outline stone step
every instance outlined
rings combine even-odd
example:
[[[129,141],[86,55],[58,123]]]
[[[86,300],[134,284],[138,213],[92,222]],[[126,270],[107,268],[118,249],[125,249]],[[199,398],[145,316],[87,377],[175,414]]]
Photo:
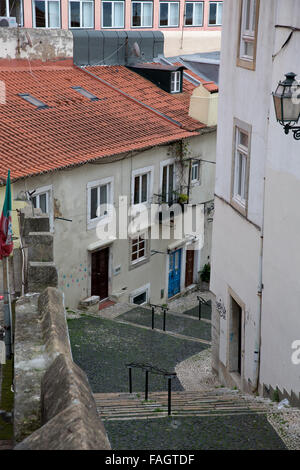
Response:
[[[240,394],[235,392],[223,394],[219,394],[213,391],[211,393],[203,392],[183,392],[172,392],[172,415],[179,416],[227,416],[241,414],[266,413],[266,406],[260,403],[255,403],[245,400]],[[167,392],[151,392],[149,395],[149,401],[145,401],[143,395],[123,393],[94,394],[98,412],[102,419],[106,420],[129,419],[146,419],[167,416],[168,406],[168,396]]]

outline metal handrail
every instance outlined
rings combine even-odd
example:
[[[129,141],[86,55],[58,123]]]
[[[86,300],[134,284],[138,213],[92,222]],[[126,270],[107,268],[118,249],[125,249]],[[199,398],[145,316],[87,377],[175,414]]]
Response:
[[[166,331],[166,313],[169,309],[170,308],[161,305],[151,304],[150,305],[150,306],[152,310],[152,331],[154,328],[154,320],[155,308],[161,308],[163,312],[163,331]]]
[[[148,363],[138,363],[132,362],[132,363],[125,364],[129,371],[129,393],[132,393],[132,368],[139,368],[145,371],[145,401],[149,400],[148,399],[149,377],[149,372],[155,374],[162,375],[168,379],[168,415],[171,415],[171,380],[177,377],[177,374],[174,372],[169,372],[163,369],[161,369]]]
[[[201,313],[202,305],[207,305],[207,306],[209,305],[208,301],[206,301],[203,297],[199,296],[197,296],[197,299],[199,303],[198,307],[199,319],[200,321],[201,319]]]

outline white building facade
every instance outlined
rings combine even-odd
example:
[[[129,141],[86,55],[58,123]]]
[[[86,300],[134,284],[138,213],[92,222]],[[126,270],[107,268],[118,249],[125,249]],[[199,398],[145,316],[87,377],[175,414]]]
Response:
[[[253,392],[258,392],[272,398],[276,389],[279,396],[289,396],[295,403],[299,402],[300,382],[299,348],[300,342],[300,320],[299,309],[300,279],[299,275],[300,255],[298,244],[300,225],[298,202],[300,195],[300,143],[293,138],[292,134],[285,135],[281,126],[277,123],[271,94],[285,74],[292,71],[300,75],[299,47],[300,43],[300,3],[296,0],[225,0],[224,5],[221,61],[214,227],[213,236],[211,289],[216,297],[213,312],[213,366],[223,383]]]

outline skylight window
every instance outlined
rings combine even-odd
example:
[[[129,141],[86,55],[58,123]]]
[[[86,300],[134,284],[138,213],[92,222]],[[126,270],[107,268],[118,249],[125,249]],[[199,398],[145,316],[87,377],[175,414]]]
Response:
[[[97,97],[93,94],[83,88],[79,86],[75,86],[71,88],[82,94],[85,97],[92,101],[97,101],[100,99]]]
[[[22,93],[18,95],[26,101],[33,105],[38,109],[46,109],[50,107],[38,99],[31,95],[27,93]]]

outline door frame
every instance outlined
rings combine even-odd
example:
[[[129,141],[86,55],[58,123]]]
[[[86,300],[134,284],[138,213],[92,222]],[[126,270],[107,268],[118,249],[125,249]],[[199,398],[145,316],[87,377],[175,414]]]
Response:
[[[92,280],[92,255],[97,252],[99,252],[102,250],[107,249],[109,250],[108,255],[108,299],[112,291],[112,250],[112,243],[108,243],[107,245],[103,246],[100,247],[94,250],[88,252],[90,270],[89,283],[89,296],[91,296]],[[101,299],[104,300],[106,299]]]
[[[228,371],[233,379],[238,383],[239,387],[241,387],[243,382],[244,373],[245,357],[245,304],[237,294],[228,286],[228,304],[227,327],[227,336],[226,359],[226,366]],[[232,311],[232,299],[238,304],[241,309],[241,372],[235,371],[230,371],[230,355],[231,333]]]

